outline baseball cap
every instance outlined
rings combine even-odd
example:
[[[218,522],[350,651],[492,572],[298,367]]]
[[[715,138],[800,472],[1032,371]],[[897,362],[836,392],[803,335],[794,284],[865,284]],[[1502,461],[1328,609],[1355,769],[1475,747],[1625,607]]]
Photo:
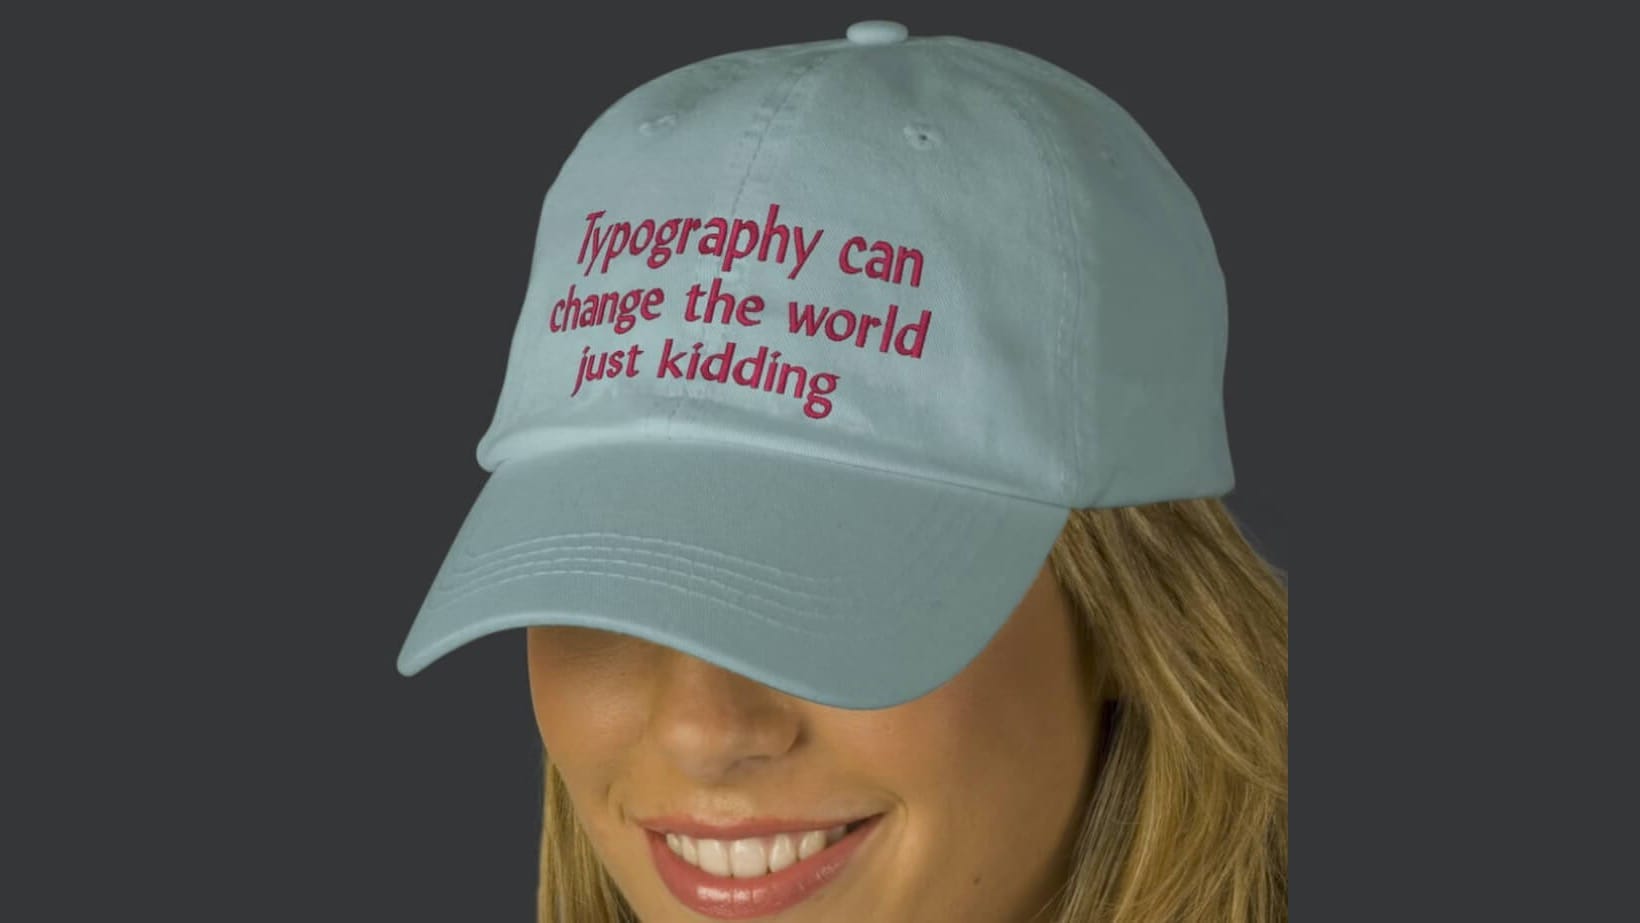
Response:
[[[955,36],[913,37],[897,22],[852,24],[843,38],[724,54],[668,72],[621,97],[587,129],[545,194],[528,284],[493,418],[476,451],[488,476],[413,622],[397,662],[405,676],[483,635],[530,625],[576,625],[618,632],[672,647],[797,697],[841,708],[882,708],[918,698],[960,673],[1006,621],[1036,577],[1072,510],[1224,495],[1233,485],[1222,398],[1228,315],[1223,275],[1197,200],[1139,124],[1113,100],[1075,76],[1024,51]]]

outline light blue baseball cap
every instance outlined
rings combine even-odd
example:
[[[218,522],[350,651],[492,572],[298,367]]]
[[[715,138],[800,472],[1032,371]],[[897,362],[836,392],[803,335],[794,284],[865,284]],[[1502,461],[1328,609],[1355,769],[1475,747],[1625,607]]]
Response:
[[[1221,397],[1228,317],[1223,276],[1196,198],[1137,123],[1113,101],[1072,74],[1019,50],[957,37],[912,38],[899,23],[853,24],[842,39],[732,53],[680,68],[629,92],[589,127],[546,194],[529,281],[496,412],[476,451],[489,475],[414,621],[397,662],[407,676],[473,638],[526,625],[578,625],[624,633],[673,647],[792,695],[839,708],[879,708],[910,701],[946,683],[983,649],[1032,585],[1071,510],[1223,495],[1234,484]]]

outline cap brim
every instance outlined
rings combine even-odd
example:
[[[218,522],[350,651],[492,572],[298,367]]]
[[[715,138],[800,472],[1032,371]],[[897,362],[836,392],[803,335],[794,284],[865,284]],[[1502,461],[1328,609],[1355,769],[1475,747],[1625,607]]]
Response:
[[[506,461],[487,480],[443,564],[399,654],[398,669],[408,677],[468,641],[505,629],[541,625],[577,625],[625,633],[680,650],[794,696],[840,708],[882,708],[912,700],[942,685],[976,657],[1025,596],[1069,516],[1066,508],[967,487],[793,455],[702,442],[589,447]]]

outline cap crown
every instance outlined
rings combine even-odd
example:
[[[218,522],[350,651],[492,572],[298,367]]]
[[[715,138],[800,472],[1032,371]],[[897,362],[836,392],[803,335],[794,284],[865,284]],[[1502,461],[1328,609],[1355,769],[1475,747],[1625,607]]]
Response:
[[[545,196],[530,280],[495,418],[478,446],[479,462],[490,471],[511,457],[605,442],[705,441],[795,453],[1074,507],[1119,505],[1224,493],[1233,481],[1221,402],[1227,314],[1223,278],[1195,198],[1146,134],[1117,104],[1081,80],[1022,51],[941,36],[872,45],[840,40],[727,54],[675,70],[629,93],[595,120]]]

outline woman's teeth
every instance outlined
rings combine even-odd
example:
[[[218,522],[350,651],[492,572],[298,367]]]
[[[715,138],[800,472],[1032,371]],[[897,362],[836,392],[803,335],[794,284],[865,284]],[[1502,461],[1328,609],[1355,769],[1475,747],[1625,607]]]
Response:
[[[728,841],[708,839],[698,839],[675,833],[667,833],[666,840],[668,847],[686,862],[710,874],[724,877],[749,878],[780,871],[799,861],[810,857],[841,839],[846,834],[846,824],[829,829]]]

